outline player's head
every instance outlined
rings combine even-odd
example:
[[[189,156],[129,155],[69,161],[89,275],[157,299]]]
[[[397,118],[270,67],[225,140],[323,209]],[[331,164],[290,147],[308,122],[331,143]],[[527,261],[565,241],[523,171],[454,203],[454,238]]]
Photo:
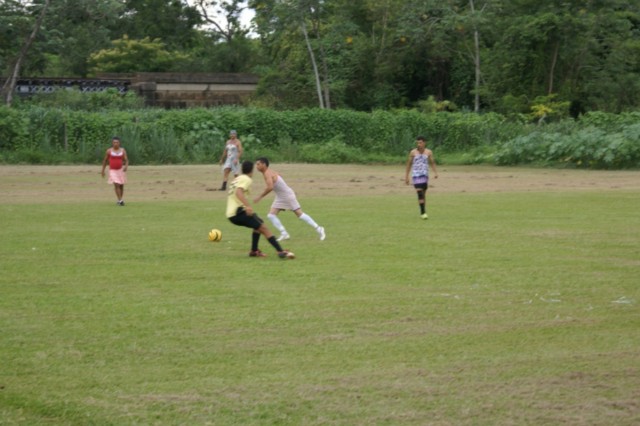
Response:
[[[269,162],[268,158],[264,157],[259,157],[256,161],[256,167],[260,169],[259,167],[261,167],[265,169],[268,168],[270,163]]]
[[[115,146],[119,146],[121,142],[120,138],[118,136],[114,136],[113,138],[112,136],[112,145]]]
[[[229,135],[233,138],[237,136],[237,131],[235,130],[231,130]]]
[[[422,146],[423,148],[426,144],[426,139],[424,136],[420,135],[421,136],[417,136],[416,140],[416,144],[418,147]]]
[[[253,171],[254,163],[250,161],[247,160],[242,163],[242,173],[248,175],[250,175]]]

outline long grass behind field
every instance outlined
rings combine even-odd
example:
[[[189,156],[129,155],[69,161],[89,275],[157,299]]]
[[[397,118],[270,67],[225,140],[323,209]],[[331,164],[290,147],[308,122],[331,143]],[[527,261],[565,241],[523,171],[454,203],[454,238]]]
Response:
[[[314,230],[287,211],[280,216],[293,238],[284,246],[296,253],[298,259],[283,262],[263,239],[260,248],[270,256],[263,259],[248,258],[249,230],[230,225],[224,217],[224,201],[130,202],[123,209],[110,202],[0,205],[0,424],[71,424],[406,425],[513,424],[631,425],[640,423],[640,196],[631,192],[429,194],[429,221],[420,220],[416,198],[410,191],[397,195],[302,199],[305,210],[327,229],[327,239],[320,243]],[[209,243],[206,233],[213,227],[223,230],[223,242]],[[258,209],[266,219],[267,202]]]

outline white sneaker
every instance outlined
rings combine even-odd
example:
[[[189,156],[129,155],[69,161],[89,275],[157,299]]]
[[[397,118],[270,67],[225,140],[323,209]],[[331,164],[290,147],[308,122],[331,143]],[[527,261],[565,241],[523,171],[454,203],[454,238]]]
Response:
[[[326,236],[325,233],[324,227],[319,226],[317,229],[317,233],[318,232],[320,236],[320,240],[323,241],[324,241]]]
[[[288,240],[290,239],[290,235],[286,232],[283,232],[277,240],[278,241]]]

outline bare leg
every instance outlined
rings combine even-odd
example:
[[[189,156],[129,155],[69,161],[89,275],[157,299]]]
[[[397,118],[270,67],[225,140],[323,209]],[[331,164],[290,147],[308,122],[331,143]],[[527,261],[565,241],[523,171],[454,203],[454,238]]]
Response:
[[[221,188],[221,190],[226,190],[227,186],[228,179],[230,174],[231,170],[230,168],[225,168],[223,174],[223,180]]]
[[[264,236],[267,239],[271,238],[273,235],[269,228],[262,224],[258,229],[253,232],[258,232]]]
[[[123,198],[124,189],[124,185],[120,184],[114,183],[114,188],[116,196],[118,201],[117,201],[119,205],[124,205]]]

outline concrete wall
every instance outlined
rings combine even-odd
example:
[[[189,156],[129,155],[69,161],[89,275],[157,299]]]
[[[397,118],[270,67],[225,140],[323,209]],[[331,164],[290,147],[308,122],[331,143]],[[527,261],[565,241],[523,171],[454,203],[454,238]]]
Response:
[[[255,92],[258,82],[258,77],[251,74],[217,73],[211,74],[162,73],[137,73],[133,74],[100,74],[100,78],[126,78],[130,83],[130,89],[135,91],[145,99],[145,105],[169,108],[208,107],[226,105],[245,105],[251,95]]]

